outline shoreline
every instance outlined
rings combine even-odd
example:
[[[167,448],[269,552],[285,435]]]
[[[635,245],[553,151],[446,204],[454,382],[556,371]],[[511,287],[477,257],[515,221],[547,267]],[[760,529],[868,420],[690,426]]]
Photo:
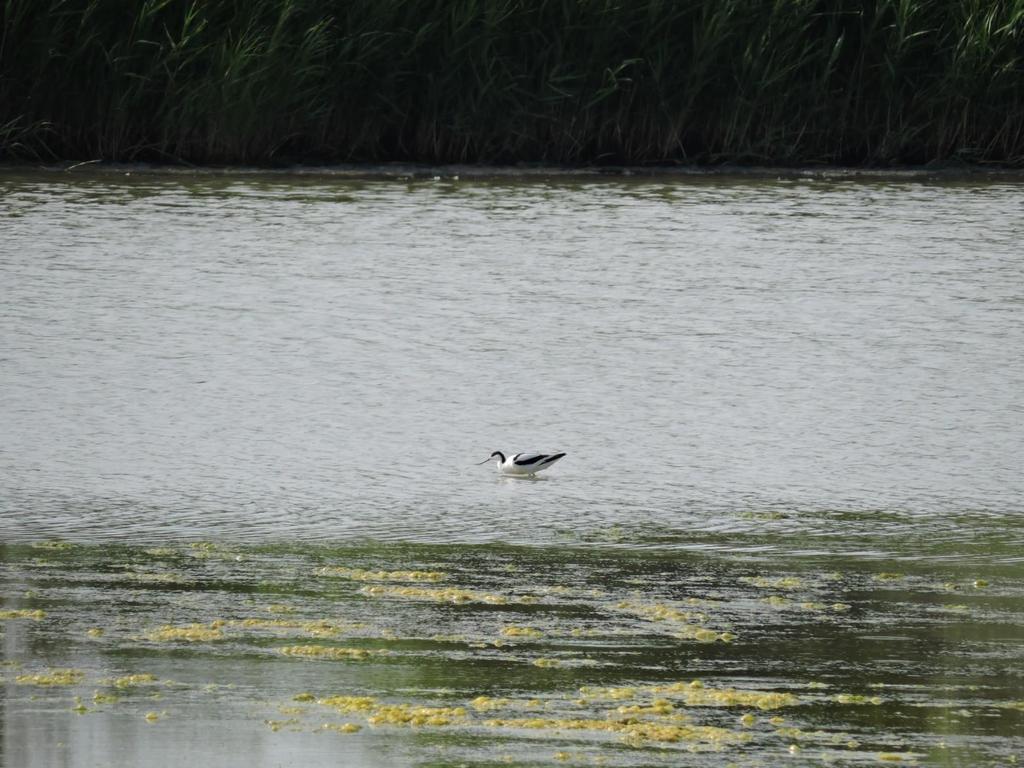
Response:
[[[100,161],[46,163],[0,162],[0,174],[31,173],[63,173],[79,175],[226,176],[334,178],[372,181],[536,180],[552,178],[569,180],[734,178],[776,180],[938,180],[947,181],[988,179],[1024,182],[1024,168],[976,166],[908,166],[885,168],[830,166],[611,166],[498,165],[395,163],[308,165],[299,164],[277,167],[217,165],[203,166],[145,163],[109,163]]]

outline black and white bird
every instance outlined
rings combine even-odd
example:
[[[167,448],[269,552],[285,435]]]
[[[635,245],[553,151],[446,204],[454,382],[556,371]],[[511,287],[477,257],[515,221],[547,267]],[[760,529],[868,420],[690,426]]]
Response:
[[[500,451],[494,451],[491,456],[477,464],[483,464],[496,459],[498,469],[504,475],[531,476],[549,467],[566,455],[564,452],[551,454],[532,452],[514,454],[506,458],[505,454]]]

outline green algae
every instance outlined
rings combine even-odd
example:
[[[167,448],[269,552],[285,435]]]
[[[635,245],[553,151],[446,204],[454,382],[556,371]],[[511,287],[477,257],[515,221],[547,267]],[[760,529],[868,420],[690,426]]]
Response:
[[[338,724],[323,724],[320,729],[333,731],[346,734],[352,734],[357,733],[362,730],[362,726],[356,723],[348,722]]]
[[[562,662],[558,659],[541,657],[532,661],[533,666],[541,668],[553,668],[561,666]]]
[[[880,705],[884,702],[880,696],[869,696],[858,694],[841,693],[836,695],[832,698],[838,703],[852,705]]]
[[[759,577],[740,577],[739,582],[763,588],[795,590],[804,588],[806,585],[804,580],[796,576],[774,577],[757,576]]]
[[[662,749],[720,752],[742,763],[747,754],[781,756],[791,742],[809,760],[856,742],[866,744],[858,760],[877,760],[877,754],[901,754],[910,763],[930,749],[919,735],[905,745],[871,735],[885,732],[891,711],[906,713],[940,703],[955,718],[947,728],[981,728],[956,711],[999,713],[1008,720],[1020,712],[1020,693],[985,686],[964,697],[1003,696],[978,706],[944,693],[941,702],[925,684],[903,699],[898,684],[882,698],[863,694],[864,680],[836,672],[833,658],[822,652],[847,632],[867,645],[887,611],[915,609],[921,625],[900,626],[919,643],[927,641],[923,628],[965,619],[943,617],[931,579],[907,579],[895,604],[891,587],[879,588],[872,603],[863,593],[875,579],[868,573],[820,588],[814,575],[799,576],[812,590],[718,574],[712,588],[704,577],[677,576],[678,586],[645,574],[627,588],[598,569],[575,581],[542,565],[522,564],[512,580],[505,561],[444,563],[444,584],[347,579],[359,585],[341,590],[328,579],[308,579],[316,564],[290,554],[285,572],[271,554],[248,555],[244,567],[216,558],[198,560],[188,569],[189,589],[154,583],[141,592],[128,584],[120,595],[144,608],[136,616],[111,602],[84,613],[54,597],[68,586],[46,590],[54,618],[24,632],[79,648],[89,645],[121,663],[78,682],[106,686],[78,705],[89,718],[105,718],[117,712],[143,717],[137,705],[157,689],[177,716],[178,711],[257,710],[264,675],[295,682],[283,691],[263,693],[277,711],[257,713],[256,726],[272,721],[280,732],[353,734],[356,739],[401,739],[402,730],[434,731],[439,744],[489,739],[484,755],[526,739],[553,753],[568,737],[587,740],[598,754],[623,764],[614,750],[644,750],[658,766]],[[785,665],[786,656],[763,656],[767,647],[811,662],[778,675],[757,673],[759,661]],[[377,560],[366,572],[388,574],[417,571],[408,562]],[[773,611],[752,588],[785,590],[785,611]],[[184,686],[165,683],[178,664],[201,681]],[[992,614],[1005,609],[988,593],[970,596]],[[750,669],[747,680],[729,673],[735,663]],[[1013,579],[1000,575],[999,592],[1015,589]],[[741,629],[744,643],[731,643],[733,626]],[[352,692],[349,698],[331,696],[327,687]],[[117,573],[133,558],[120,552]],[[419,562],[445,562],[435,554]],[[75,561],[90,555],[76,548]],[[234,670],[243,671],[234,690]],[[813,675],[829,682],[805,682]],[[972,617],[978,605],[963,608]]]
[[[277,720],[269,719],[263,722],[269,727],[271,731],[277,732],[283,728],[299,726],[300,721],[296,718],[291,718],[284,720]]]
[[[403,598],[453,604],[482,603],[493,605],[505,605],[513,602],[507,597],[502,595],[479,592],[472,590],[453,587],[445,588],[402,587],[392,586],[367,586],[359,590],[362,594],[373,597]],[[524,602],[525,598],[518,601]]]
[[[79,685],[85,678],[84,671],[72,668],[56,668],[45,672],[35,673],[28,673],[16,676],[14,681],[19,685],[29,685],[46,687]]]
[[[60,552],[70,550],[74,548],[74,544],[66,541],[58,540],[48,540],[46,541],[40,541],[32,543],[31,545],[33,549]]]
[[[374,582],[426,582],[435,583],[448,579],[450,574],[439,571],[404,570],[393,570],[389,571],[381,570],[374,571],[363,569],[335,566],[325,566],[316,570],[316,574],[322,576],[336,576],[355,581]]]
[[[280,614],[291,614],[296,612],[296,607],[285,604],[276,603],[265,606],[265,608],[269,613]]]
[[[703,643],[732,642],[736,637],[735,633],[717,631],[704,625],[709,617],[705,612],[689,610],[689,606],[706,604],[706,602],[695,599],[685,608],[660,602],[654,603],[632,600],[623,600],[615,604],[615,609],[648,621],[671,626],[672,635],[680,639],[691,640]]]
[[[367,696],[335,696],[318,699],[317,703],[344,715],[361,714],[372,727],[390,726],[422,728],[470,727],[503,730],[548,731],[584,731],[614,734],[629,746],[640,747],[652,742],[671,743],[686,742],[710,747],[744,743],[750,739],[747,734],[722,727],[692,724],[685,715],[676,712],[669,701],[659,700],[646,707],[621,707],[607,712],[604,718],[591,717],[515,716],[474,718],[471,712],[486,713],[516,707],[516,703],[509,700],[480,697],[462,706],[431,706],[409,703],[389,703]]]
[[[384,703],[373,697],[357,696],[335,696],[319,699],[316,703],[342,714],[362,713],[369,724],[375,726],[387,725],[417,727],[427,726],[438,727],[448,726],[457,723],[461,724],[467,722],[467,711],[465,707],[428,706],[409,703]]]
[[[314,638],[328,638],[356,632],[368,629],[368,625],[360,622],[345,622],[331,621],[324,619],[270,619],[254,617],[237,620],[229,620],[223,625],[233,629],[266,631],[278,635],[301,634]]]
[[[536,628],[531,627],[510,625],[502,628],[501,633],[504,637],[522,638],[537,639],[543,637],[543,632]]]
[[[709,748],[720,748],[727,745],[741,744],[749,741],[750,735],[722,727],[645,721],[638,722],[629,717],[623,720],[590,718],[537,718],[495,718],[484,721],[483,725],[490,728],[523,730],[604,732],[618,735],[623,743],[633,747],[642,747],[652,742],[667,743],[687,742],[692,745],[703,745]]]
[[[221,622],[215,621],[208,624],[195,623],[183,626],[164,625],[146,633],[145,638],[151,641],[163,643],[170,642],[185,642],[192,643],[207,642],[224,639],[224,634]]]
[[[39,621],[45,618],[46,614],[43,610],[37,609],[9,609],[5,610],[0,610],[0,620],[31,619],[29,620]]]
[[[150,685],[158,682],[158,678],[154,675],[150,673],[135,673],[103,681],[106,684],[121,690],[138,687],[139,686]]]
[[[625,698],[660,697],[677,700],[686,706],[693,707],[734,707],[755,708],[762,711],[799,706],[802,702],[798,696],[788,692],[746,690],[729,687],[707,687],[702,680],[694,680],[657,685],[635,686],[623,688],[582,687],[579,694],[589,701],[599,701],[603,700],[616,701]]]
[[[360,661],[375,657],[388,655],[390,651],[383,649],[372,649],[315,645],[292,645],[279,648],[278,652],[286,656],[336,660],[351,660]]]

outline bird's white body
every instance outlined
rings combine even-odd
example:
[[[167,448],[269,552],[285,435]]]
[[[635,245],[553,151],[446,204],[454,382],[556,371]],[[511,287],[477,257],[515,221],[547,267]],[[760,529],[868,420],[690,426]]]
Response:
[[[501,474],[517,476],[531,476],[548,468],[565,456],[565,453],[544,454],[535,452],[518,453],[506,457],[501,451],[494,451],[487,461],[495,460]]]

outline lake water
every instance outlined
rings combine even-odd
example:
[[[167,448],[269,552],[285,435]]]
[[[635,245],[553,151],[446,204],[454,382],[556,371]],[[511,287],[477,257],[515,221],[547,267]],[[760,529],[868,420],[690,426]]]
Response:
[[[349,764],[354,766],[915,764],[1003,766],[1024,755],[1024,186],[1014,179],[614,178],[363,180],[318,176],[92,174],[0,172],[0,605],[2,639],[0,766]],[[538,480],[508,479],[477,463],[493,452],[536,450],[568,453]]]

